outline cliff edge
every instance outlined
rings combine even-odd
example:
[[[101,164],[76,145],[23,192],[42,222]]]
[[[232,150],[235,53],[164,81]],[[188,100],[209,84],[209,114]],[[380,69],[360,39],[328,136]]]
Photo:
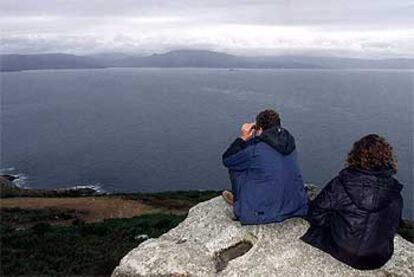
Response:
[[[298,240],[305,232],[309,225],[305,220],[298,218],[290,219],[278,224],[243,226],[237,221],[232,221],[232,209],[219,196],[193,207],[184,221],[176,227],[157,239],[149,239],[128,253],[112,273],[112,277],[150,276],[299,276],[414,276],[414,245],[396,234],[395,241],[395,250],[392,259],[380,269],[371,271],[362,271],[356,270],[338,261],[329,255]]]

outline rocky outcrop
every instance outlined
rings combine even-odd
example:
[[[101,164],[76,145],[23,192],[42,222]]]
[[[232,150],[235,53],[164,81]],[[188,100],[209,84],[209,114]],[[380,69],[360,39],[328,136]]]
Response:
[[[6,197],[18,195],[21,193],[21,188],[17,187],[12,181],[17,178],[11,177],[9,177],[13,175],[0,175],[0,197]]]
[[[199,204],[191,209],[185,221],[159,238],[145,241],[126,255],[112,274],[113,277],[148,276],[296,276],[414,276],[414,245],[397,235],[395,239],[395,252],[391,260],[380,269],[371,271],[362,271],[356,270],[338,261],[329,255],[302,242],[299,238],[304,234],[308,227],[308,223],[304,220],[299,218],[290,219],[281,223],[255,226],[241,226],[239,222],[232,220],[232,210],[219,196],[208,201]]]

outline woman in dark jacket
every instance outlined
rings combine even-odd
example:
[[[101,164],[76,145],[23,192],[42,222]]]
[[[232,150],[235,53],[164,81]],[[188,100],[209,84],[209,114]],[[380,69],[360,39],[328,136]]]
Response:
[[[373,134],[364,137],[355,143],[347,158],[347,167],[340,172],[335,178],[328,183],[317,197],[310,203],[308,217],[311,227],[301,239],[307,243],[328,253],[337,259],[355,268],[364,270],[380,268],[391,258],[394,249],[393,240],[400,221],[403,204],[401,193],[402,185],[393,176],[396,172],[396,163],[392,151],[392,147],[380,136]]]

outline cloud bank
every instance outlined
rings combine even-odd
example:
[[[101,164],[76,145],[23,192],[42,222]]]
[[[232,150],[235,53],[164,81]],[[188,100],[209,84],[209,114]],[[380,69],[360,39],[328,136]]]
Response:
[[[36,53],[59,52],[82,54],[109,52],[120,52],[146,54],[184,48],[207,49],[245,55],[306,54],[324,54],[366,57],[414,57],[414,2],[410,0],[361,0],[327,0],[219,1],[183,1],[81,0],[19,0],[1,0],[0,5],[1,53]]]

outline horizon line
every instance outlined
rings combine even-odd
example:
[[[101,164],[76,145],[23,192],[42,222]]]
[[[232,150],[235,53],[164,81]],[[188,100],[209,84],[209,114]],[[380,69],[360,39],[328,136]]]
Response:
[[[373,57],[371,56],[365,57],[349,55],[344,55],[328,54],[324,55],[320,53],[300,53],[294,54],[290,53],[282,54],[249,55],[235,54],[222,51],[218,50],[204,49],[200,48],[180,48],[176,49],[149,53],[146,52],[144,53],[125,51],[126,52],[118,51],[107,51],[88,53],[83,54],[70,52],[48,52],[26,53],[19,52],[5,53],[0,52],[0,56],[13,55],[29,56],[40,55],[69,55],[81,57],[85,57],[97,55],[114,54],[124,55],[129,56],[136,56],[147,57],[155,55],[161,55],[175,52],[184,51],[191,51],[208,52],[238,57],[254,58],[257,57],[300,57],[319,58],[346,59],[369,60],[413,60],[414,56],[412,57],[408,56],[386,57]]]

